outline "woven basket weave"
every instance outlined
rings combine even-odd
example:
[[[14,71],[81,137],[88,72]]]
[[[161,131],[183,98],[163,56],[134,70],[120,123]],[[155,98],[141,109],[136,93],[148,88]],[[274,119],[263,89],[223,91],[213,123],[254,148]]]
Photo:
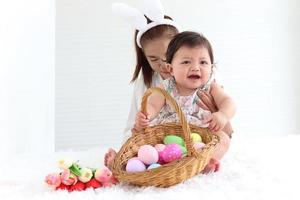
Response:
[[[142,111],[146,113],[146,105],[149,95],[155,92],[160,92],[175,109],[178,114],[181,123],[168,123],[149,127],[131,136],[121,148],[117,154],[112,165],[112,171],[116,178],[121,182],[125,182],[139,186],[145,186],[168,187],[179,183],[188,179],[201,172],[208,162],[219,140],[218,136],[212,134],[210,130],[206,128],[202,128],[188,124],[184,115],[176,102],[166,91],[159,88],[150,88],[145,93],[142,100]],[[126,164],[129,159],[137,155],[139,147],[146,144],[154,145],[162,142],[165,136],[171,134],[181,136],[185,141],[187,152],[187,156],[181,159],[161,166],[157,168],[140,172],[131,173],[125,171]],[[195,150],[192,146],[192,141],[190,136],[191,132],[196,132],[200,134],[204,143],[206,144],[202,150],[200,151]]]

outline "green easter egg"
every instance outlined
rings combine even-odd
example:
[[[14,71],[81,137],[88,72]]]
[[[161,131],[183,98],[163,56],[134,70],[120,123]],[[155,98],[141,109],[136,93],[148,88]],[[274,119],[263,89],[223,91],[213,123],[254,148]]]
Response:
[[[201,136],[197,133],[191,133],[191,137],[193,142],[202,142],[202,140]]]
[[[182,151],[182,157],[187,155],[187,149],[183,146],[180,145],[180,147]]]
[[[184,146],[184,141],[181,137],[174,135],[167,135],[164,139],[164,141],[163,139],[164,144],[175,144],[173,143],[180,145],[180,146]]]

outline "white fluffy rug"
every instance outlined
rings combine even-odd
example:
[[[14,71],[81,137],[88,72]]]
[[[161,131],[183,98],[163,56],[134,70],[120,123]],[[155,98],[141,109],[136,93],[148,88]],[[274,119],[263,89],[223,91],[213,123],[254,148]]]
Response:
[[[53,191],[43,183],[46,174],[58,171],[56,164],[57,159],[67,156],[79,160],[81,165],[95,167],[102,167],[104,153],[108,147],[92,149],[85,151],[76,152],[72,151],[66,152],[58,152],[52,155],[42,155],[38,156],[26,155],[21,155],[7,159],[1,158],[0,175],[0,199],[6,200],[15,199],[61,199],[65,200],[70,199],[74,200],[79,199],[111,199],[115,200],[122,199],[135,199],[152,200],[156,199],[171,200],[178,199],[182,200],[185,198],[207,200],[245,200],[249,199],[254,200],[265,199],[300,200],[300,194],[299,184],[300,176],[300,165],[298,152],[300,152],[300,135],[280,136],[249,137],[234,135],[231,148],[222,161],[221,170],[217,173],[206,175],[199,175],[181,184],[166,189],[154,188],[139,188],[121,184],[110,188],[101,188],[97,190],[89,190],[82,192]]]

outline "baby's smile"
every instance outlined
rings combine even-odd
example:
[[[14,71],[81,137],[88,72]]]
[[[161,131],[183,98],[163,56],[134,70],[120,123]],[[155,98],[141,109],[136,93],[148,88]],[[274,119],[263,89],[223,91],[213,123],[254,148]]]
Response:
[[[187,77],[190,79],[197,80],[201,78],[200,75],[194,74],[190,75]]]

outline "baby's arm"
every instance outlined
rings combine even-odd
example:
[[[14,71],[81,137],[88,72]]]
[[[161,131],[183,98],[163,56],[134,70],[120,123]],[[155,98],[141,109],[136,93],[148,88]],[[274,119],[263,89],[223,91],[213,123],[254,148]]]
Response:
[[[165,104],[166,102],[165,98],[162,94],[158,93],[153,93],[148,97],[147,106],[147,118],[150,120],[154,119],[158,114],[162,108]]]
[[[134,128],[138,131],[148,126],[151,120],[155,118],[158,114],[166,102],[165,97],[161,94],[154,92],[149,96],[147,101],[146,108],[147,112],[145,113],[144,113],[141,111],[138,112],[136,116],[135,124]]]
[[[211,86],[211,94],[217,106],[218,110],[218,112],[213,113],[204,120],[205,123],[209,123],[209,128],[214,131],[218,131],[224,128],[224,127],[229,120],[234,116],[236,109],[235,103],[229,95],[225,93],[224,89],[221,86],[214,82]]]

